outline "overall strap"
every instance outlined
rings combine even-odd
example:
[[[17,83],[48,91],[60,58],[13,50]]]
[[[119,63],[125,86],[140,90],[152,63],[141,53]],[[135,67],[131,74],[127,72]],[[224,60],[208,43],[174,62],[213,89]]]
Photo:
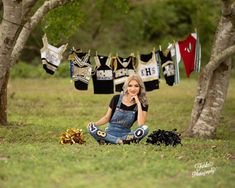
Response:
[[[136,111],[137,113],[138,109],[137,103],[134,109],[135,113]]]
[[[122,92],[119,97],[118,104],[117,102],[117,107],[120,108],[122,100],[122,99],[124,95]]]

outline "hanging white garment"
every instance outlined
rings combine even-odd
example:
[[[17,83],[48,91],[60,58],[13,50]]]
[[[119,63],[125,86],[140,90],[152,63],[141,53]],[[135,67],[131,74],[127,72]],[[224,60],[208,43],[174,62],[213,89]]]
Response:
[[[40,51],[41,53],[41,58],[43,66],[43,67],[46,71],[46,72],[50,74],[54,74],[54,73],[60,64],[63,57],[63,54],[66,49],[68,44],[63,45],[58,48],[49,44],[48,41],[46,34],[45,34],[42,39],[43,43],[43,49],[42,47]]]

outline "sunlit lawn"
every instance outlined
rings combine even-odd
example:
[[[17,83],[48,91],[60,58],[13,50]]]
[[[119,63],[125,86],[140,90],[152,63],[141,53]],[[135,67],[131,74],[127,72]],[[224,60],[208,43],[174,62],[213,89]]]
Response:
[[[110,145],[100,146],[88,135],[85,127],[89,121],[97,121],[105,112],[112,95],[94,95],[91,81],[88,91],[76,91],[69,79],[60,79],[52,77],[47,79],[18,79],[10,80],[9,86],[8,117],[10,125],[6,127],[0,127],[0,188],[59,187],[63,188],[74,187],[118,187],[145,188],[168,187],[232,187],[235,183],[235,146],[235,79],[231,80],[227,99],[223,111],[220,125],[217,131],[217,138],[212,140],[194,139],[182,139],[183,146],[179,146],[175,148],[162,146],[146,145],[145,140],[136,145]],[[149,103],[148,123],[151,132],[157,129],[170,130],[176,128],[182,132],[189,124],[197,83],[196,79],[183,79],[179,85],[171,87],[165,84],[165,80],[161,80],[160,89],[148,93]],[[59,137],[61,133],[72,127],[82,128],[85,135],[86,145],[59,145]],[[196,168],[197,163],[201,163],[201,167]],[[197,176],[193,176],[197,170]]]

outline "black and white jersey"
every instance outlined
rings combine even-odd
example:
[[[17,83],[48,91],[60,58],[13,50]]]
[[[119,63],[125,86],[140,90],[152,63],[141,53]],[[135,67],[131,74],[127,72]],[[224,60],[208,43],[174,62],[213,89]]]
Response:
[[[113,73],[111,65],[112,58],[111,55],[107,56],[96,55],[94,58],[96,66],[95,67],[94,73],[92,77],[93,83],[94,94],[110,94],[114,92],[113,89],[114,88]]]

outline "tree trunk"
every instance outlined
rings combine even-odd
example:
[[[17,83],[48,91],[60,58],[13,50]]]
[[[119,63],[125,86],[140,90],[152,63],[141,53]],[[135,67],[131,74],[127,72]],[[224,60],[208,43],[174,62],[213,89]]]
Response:
[[[74,0],[55,0],[45,1],[43,5],[37,9],[34,10],[35,13],[33,15],[33,7],[37,1],[33,0],[24,1],[20,0],[15,1],[9,0],[2,0],[3,4],[3,17],[2,21],[0,25],[0,124],[5,125],[7,124],[7,85],[9,77],[10,68],[18,59],[22,50],[23,49],[28,38],[33,29],[49,11],[58,7],[64,5],[73,1]],[[29,17],[32,12],[33,16]]]
[[[197,94],[195,98],[194,105],[192,111],[190,124],[188,128],[182,135],[187,136],[197,136],[201,137],[210,138],[215,136],[216,129],[219,124],[222,109],[226,98],[229,82],[231,71],[231,55],[234,54],[234,50],[235,38],[234,7],[230,1],[223,0],[222,11],[223,14],[217,29],[217,32],[212,50],[210,61],[205,67],[199,80],[198,85]],[[232,49],[230,54],[228,53],[230,49]]]
[[[22,1],[15,1],[3,0],[4,11],[3,18],[2,22],[0,26],[0,106],[0,124],[5,125],[7,124],[7,85],[9,77],[10,68],[10,64],[11,54],[17,38],[19,34],[21,27],[21,16],[22,18],[21,11],[21,5]]]
[[[9,72],[7,72],[4,78],[3,84],[1,89],[0,92],[0,118],[1,116],[0,121],[0,125],[7,125],[7,87],[9,76]]]
[[[215,135],[216,129],[219,124],[221,113],[225,100],[227,93],[229,83],[229,79],[231,70],[231,61],[230,60],[221,64],[213,73],[208,89],[206,98],[202,99],[199,94],[196,96],[194,106],[192,112],[191,119],[191,123],[184,135],[189,136],[198,136],[208,138],[214,137]],[[199,90],[201,90],[200,85],[206,85],[205,80],[201,79],[199,81]]]

